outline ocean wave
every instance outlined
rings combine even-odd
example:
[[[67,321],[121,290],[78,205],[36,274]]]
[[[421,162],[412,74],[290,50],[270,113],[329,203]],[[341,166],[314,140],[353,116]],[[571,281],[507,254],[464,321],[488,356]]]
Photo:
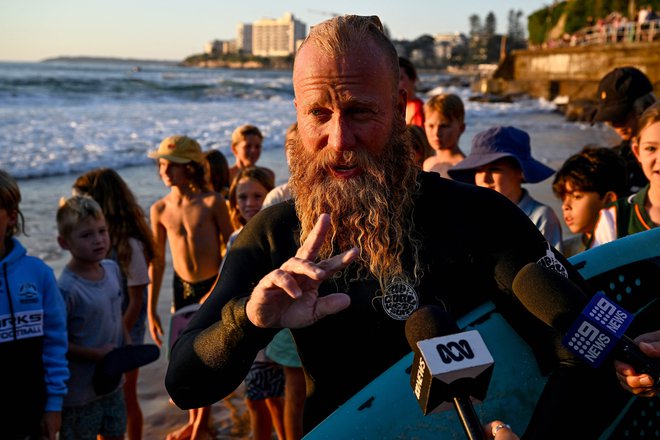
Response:
[[[258,75],[251,71],[209,70],[169,67],[147,67],[136,72],[127,69],[126,65],[114,66],[110,68],[91,67],[83,70],[79,67],[19,64],[14,66],[3,62],[0,66],[0,99],[7,104],[17,105],[53,101],[60,103],[86,101],[90,102],[127,100],[132,101],[214,101],[230,99],[293,99],[293,92],[290,78],[277,72]]]

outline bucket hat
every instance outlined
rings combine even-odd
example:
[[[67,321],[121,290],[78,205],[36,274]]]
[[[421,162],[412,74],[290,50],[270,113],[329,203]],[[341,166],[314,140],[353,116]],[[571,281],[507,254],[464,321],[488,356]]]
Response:
[[[509,126],[495,126],[479,133],[473,138],[471,151],[466,158],[452,167],[448,169],[449,176],[455,180],[474,184],[474,176],[476,169],[502,158],[510,157],[516,160],[522,170],[525,183],[537,183],[553,175],[556,171],[531,157],[530,137],[526,132],[517,128]]]

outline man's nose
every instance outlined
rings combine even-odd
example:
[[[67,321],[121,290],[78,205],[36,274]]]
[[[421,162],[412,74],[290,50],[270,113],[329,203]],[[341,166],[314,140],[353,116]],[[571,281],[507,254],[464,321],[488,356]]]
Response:
[[[337,151],[345,151],[355,148],[355,138],[354,129],[350,123],[343,116],[336,116],[331,122],[329,130],[330,130],[328,137],[328,146]]]

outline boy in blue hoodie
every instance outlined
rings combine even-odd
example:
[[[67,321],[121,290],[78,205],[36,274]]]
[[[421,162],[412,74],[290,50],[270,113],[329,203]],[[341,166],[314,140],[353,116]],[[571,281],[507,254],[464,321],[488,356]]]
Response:
[[[42,439],[55,440],[61,425],[61,413],[64,396],[67,392],[66,382],[68,378],[66,317],[65,306],[52,269],[37,257],[27,255],[27,251],[14,236],[25,232],[23,215],[19,208],[21,197],[19,187],[11,175],[0,169],[0,360],[0,374],[3,391],[0,401],[0,423],[3,439]]]

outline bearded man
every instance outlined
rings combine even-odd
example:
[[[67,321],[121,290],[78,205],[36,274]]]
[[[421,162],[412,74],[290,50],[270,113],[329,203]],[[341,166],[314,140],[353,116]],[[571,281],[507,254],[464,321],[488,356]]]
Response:
[[[404,140],[406,95],[398,86],[398,56],[377,17],[341,16],[315,26],[296,54],[293,76],[299,136],[288,145],[293,202],[283,202],[262,211],[247,224],[231,249],[215,289],[173,347],[166,379],[167,390],[180,408],[203,407],[226,397],[240,385],[258,351],[266,346],[280,328],[291,328],[306,375],[308,397],[303,411],[306,433],[359,390],[411,351],[404,332],[405,321],[420,305],[437,304],[457,318],[490,299],[537,351],[538,358],[549,363],[559,357],[552,348],[556,335],[525,311],[512,293],[512,281],[526,263],[539,262],[559,268],[580,285],[584,284],[578,273],[546,241],[522,210],[494,191],[458,183],[415,168],[410,148]]]

